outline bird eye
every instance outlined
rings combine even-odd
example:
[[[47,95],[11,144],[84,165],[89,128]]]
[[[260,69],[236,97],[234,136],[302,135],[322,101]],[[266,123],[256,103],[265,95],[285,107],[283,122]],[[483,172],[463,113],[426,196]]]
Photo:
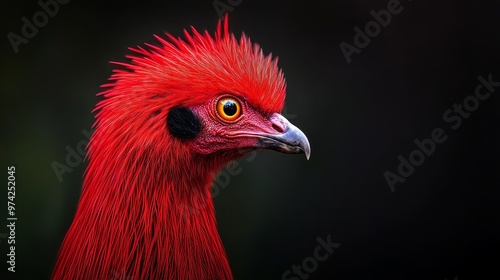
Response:
[[[237,119],[241,114],[241,106],[238,100],[235,99],[230,97],[226,97],[219,100],[217,104],[217,112],[218,114],[223,120],[228,121],[233,121]]]

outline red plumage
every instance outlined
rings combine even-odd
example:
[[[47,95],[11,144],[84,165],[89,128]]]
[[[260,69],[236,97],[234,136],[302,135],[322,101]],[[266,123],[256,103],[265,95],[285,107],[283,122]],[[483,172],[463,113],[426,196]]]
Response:
[[[192,28],[191,33],[185,31],[184,41],[167,34],[168,40],[155,36],[161,45],[133,48],[129,63],[114,63],[124,67],[123,71],[115,69],[96,108],[95,130],[88,147],[88,165],[85,175],[82,193],[74,220],[62,244],[52,279],[114,279],[118,277],[133,277],[128,279],[233,279],[217,229],[210,189],[215,174],[227,161],[241,156],[241,152],[231,152],[226,149],[209,153],[194,152],[186,142],[171,136],[166,129],[165,120],[170,109],[179,106],[199,108],[221,93],[231,93],[251,105],[251,111],[266,117],[283,109],[286,83],[276,60],[264,56],[260,48],[243,35],[239,41],[228,31],[227,16],[222,24],[220,20],[214,38],[206,32],[202,34]],[[211,122],[204,120],[203,127],[211,127]]]

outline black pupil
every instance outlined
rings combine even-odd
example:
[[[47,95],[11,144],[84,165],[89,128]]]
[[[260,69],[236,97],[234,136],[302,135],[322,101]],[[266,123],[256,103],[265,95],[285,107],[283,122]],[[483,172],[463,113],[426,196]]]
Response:
[[[224,113],[228,116],[234,116],[237,112],[237,105],[232,101],[226,101],[224,104],[223,109]]]

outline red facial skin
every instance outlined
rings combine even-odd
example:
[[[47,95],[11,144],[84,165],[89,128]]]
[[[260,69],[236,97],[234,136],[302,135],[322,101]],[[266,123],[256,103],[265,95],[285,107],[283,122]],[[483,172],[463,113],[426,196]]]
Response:
[[[247,151],[255,147],[259,138],[255,136],[239,136],[243,134],[274,134],[283,132],[285,128],[276,124],[270,120],[270,114],[260,112],[255,109],[245,100],[243,96],[221,94],[203,105],[191,108],[198,115],[203,125],[203,129],[199,136],[192,141],[188,143],[192,150],[202,154],[210,154],[218,152],[225,152],[227,156],[234,155],[234,157],[240,157]],[[233,121],[228,121],[219,115],[216,109],[216,102],[223,97],[231,97],[236,99],[240,104],[242,113],[240,117]]]

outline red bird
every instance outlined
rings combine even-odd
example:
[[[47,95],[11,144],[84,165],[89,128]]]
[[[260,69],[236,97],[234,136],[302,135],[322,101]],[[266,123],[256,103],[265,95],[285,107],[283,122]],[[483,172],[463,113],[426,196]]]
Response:
[[[90,280],[107,279],[163,279],[224,280],[233,278],[224,249],[217,231],[213,203],[210,190],[215,175],[225,164],[255,149],[271,149],[287,153],[304,153],[309,159],[310,147],[305,134],[279,114],[284,106],[286,85],[283,74],[271,56],[265,56],[258,45],[253,43],[243,34],[239,42],[228,30],[227,16],[222,23],[220,20],[214,37],[207,32],[200,33],[193,28],[191,32],[185,31],[185,40],[168,35],[168,40],[155,36],[161,45],[133,48],[129,63],[116,63],[124,68],[113,72],[105,91],[99,94],[105,98],[96,105],[95,131],[88,146],[88,162],[77,212],[62,244],[52,279]]]

